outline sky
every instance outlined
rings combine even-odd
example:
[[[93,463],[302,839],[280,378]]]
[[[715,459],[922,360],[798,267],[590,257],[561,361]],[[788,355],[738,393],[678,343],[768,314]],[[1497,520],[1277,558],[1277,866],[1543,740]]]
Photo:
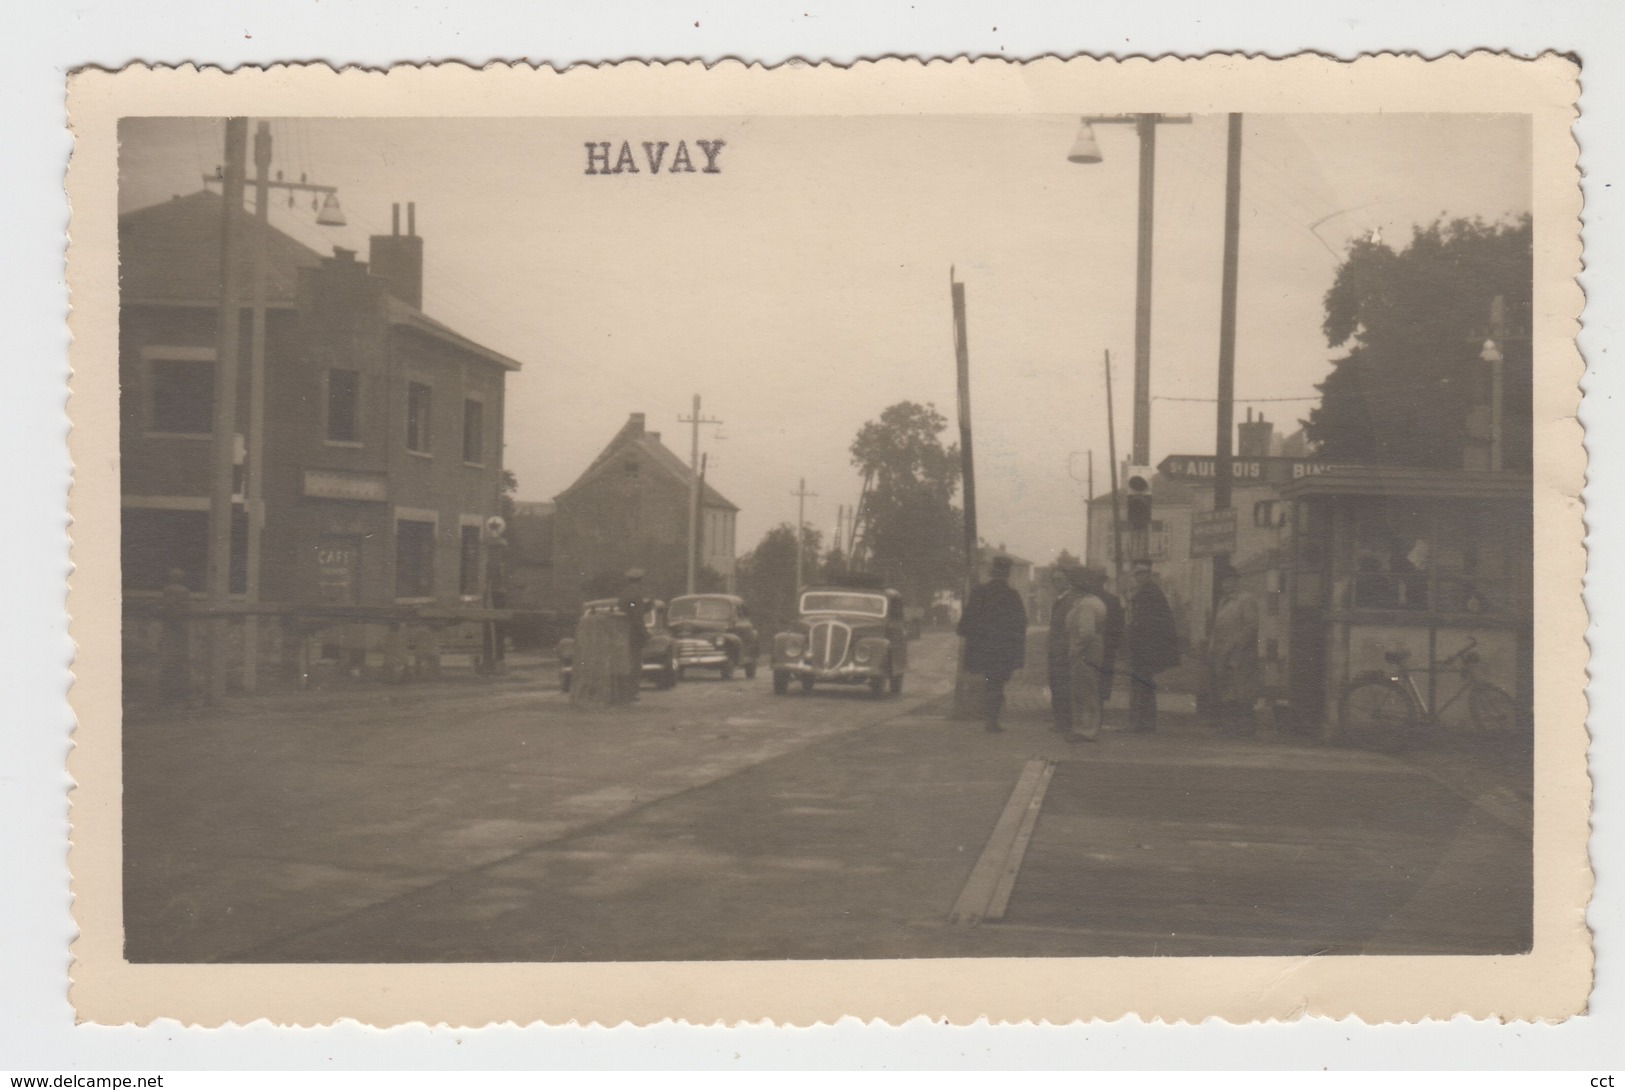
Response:
[[[518,476],[520,500],[547,500],[569,486],[634,411],[686,460],[692,396],[721,424],[700,428],[710,483],[739,506],[739,551],[796,514],[798,481],[806,479],[808,524],[832,536],[839,506],[856,503],[862,485],[847,451],[860,426],[900,399],[934,403],[950,423],[943,441],[958,440],[949,270],[966,285],[979,529],[983,538],[1040,563],[1083,548],[1089,451],[1098,493],[1108,490],[1104,354],[1111,353],[1119,459],[1131,449],[1138,153],[1132,125],[1096,125],[1102,164],[1067,163],[1079,119],[1064,115],[978,116],[446,119],[272,119],[273,170],[338,187],[348,227],[318,227],[309,203],[272,200],[271,224],[323,253],[338,245],[366,253],[368,235],[389,233],[391,203],[415,201],[417,231],[425,240],[424,311],[524,366],[508,379],[505,464]],[[1253,407],[1290,432],[1314,405],[1315,387],[1339,354],[1322,335],[1323,301],[1348,241],[1375,232],[1396,248],[1437,217],[1502,220],[1531,209],[1531,132],[1524,116],[1386,115],[1248,115],[1243,121],[1236,381],[1237,420]],[[1214,450],[1226,130],[1223,114],[1159,128],[1155,183],[1150,446],[1152,458]],[[223,156],[220,119],[128,119],[121,129],[120,212],[196,191]],[[706,164],[696,141],[721,139],[717,173],[649,173],[641,142],[686,140],[697,168]],[[628,140],[640,159],[639,174],[587,175],[586,142]]]

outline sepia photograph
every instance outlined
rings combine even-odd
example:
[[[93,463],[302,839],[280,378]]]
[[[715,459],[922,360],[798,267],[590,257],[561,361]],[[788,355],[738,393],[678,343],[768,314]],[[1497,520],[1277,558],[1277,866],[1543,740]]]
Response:
[[[1580,527],[1537,518],[1540,436],[1540,389],[1572,385],[1571,356],[1542,357],[1538,240],[1574,234],[1540,215],[1539,177],[1572,178],[1572,163],[1538,161],[1535,109],[1117,110],[1067,110],[662,112],[508,116],[165,110],[116,116],[117,648],[117,956],[130,966],[429,965],[1159,959],[1511,959],[1538,954],[1537,767],[1542,745],[1583,745],[1584,723],[1542,713],[1540,656],[1577,635],[1573,620],[1541,623],[1540,534],[1574,545]],[[1555,592],[1576,616],[1578,581]]]

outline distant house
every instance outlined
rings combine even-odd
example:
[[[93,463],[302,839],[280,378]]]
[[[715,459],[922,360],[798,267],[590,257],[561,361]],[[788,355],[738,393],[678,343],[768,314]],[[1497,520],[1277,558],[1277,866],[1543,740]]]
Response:
[[[406,234],[397,231],[370,238],[370,265],[343,248],[326,257],[272,228],[265,239],[267,294],[260,597],[274,603],[377,606],[420,604],[451,607],[482,602],[486,588],[485,522],[500,510],[505,378],[521,364],[437,322],[422,311],[423,246],[409,212]],[[127,596],[157,595],[176,568],[195,593],[205,586],[214,413],[223,200],[205,191],[127,213],[119,219],[122,542],[123,584]],[[250,448],[248,251],[243,253],[245,291],[236,414],[240,468]],[[234,593],[246,586],[246,520],[240,477],[232,581]],[[252,239],[252,218],[244,212],[240,230]]]
[[[643,567],[649,594],[664,598],[685,592],[686,582],[691,470],[680,458],[661,443],[659,433],[646,430],[644,413],[632,413],[623,427],[571,486],[553,499],[550,608],[571,609],[596,594],[613,593],[627,568]],[[732,589],[735,583],[736,521],[738,508],[708,484],[702,484],[699,553],[702,583],[716,589]]]
[[[505,534],[507,544],[507,604],[513,608],[532,609],[545,608],[549,601],[553,565],[555,505],[552,501],[517,501],[512,504],[511,514]]]

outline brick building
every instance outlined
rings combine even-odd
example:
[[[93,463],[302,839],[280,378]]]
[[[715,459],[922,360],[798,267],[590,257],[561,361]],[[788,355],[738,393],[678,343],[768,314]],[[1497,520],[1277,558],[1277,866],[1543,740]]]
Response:
[[[555,496],[551,532],[552,539],[550,607],[568,611],[597,594],[613,593],[626,569],[636,566],[646,570],[649,593],[665,599],[684,592],[692,470],[661,442],[659,433],[646,430],[644,413],[634,413],[571,487]],[[701,489],[700,546],[701,589],[733,590],[735,582],[736,518],[739,509],[707,483]]]
[[[370,266],[346,249],[325,257],[272,228],[265,239],[267,292],[260,597],[266,602],[385,606],[420,604],[454,607],[484,600],[484,522],[499,511],[505,379],[520,364],[449,329],[422,311],[423,246],[409,208],[407,232],[384,235],[370,238]],[[120,216],[120,349],[123,578],[127,597],[156,594],[177,567],[195,592],[205,586],[223,206],[218,194],[200,192]],[[248,368],[251,323],[245,290],[237,413],[240,453],[250,426]],[[239,487],[233,590],[245,584],[247,521]],[[248,285],[254,235],[252,218],[242,214],[243,285]]]

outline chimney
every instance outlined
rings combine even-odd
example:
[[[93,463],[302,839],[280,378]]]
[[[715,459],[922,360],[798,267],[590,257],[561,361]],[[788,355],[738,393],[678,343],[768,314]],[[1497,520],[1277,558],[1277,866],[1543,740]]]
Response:
[[[634,412],[629,415],[628,423],[625,430],[631,434],[639,436],[643,435],[645,426],[645,414],[641,412]]]
[[[389,294],[415,308],[422,308],[423,242],[415,233],[415,203],[407,203],[407,234],[400,234],[400,204],[392,205],[392,234],[371,236],[369,242],[369,261],[373,274],[385,281]]]
[[[1247,422],[1237,424],[1238,433],[1237,456],[1243,458],[1261,458],[1270,456],[1273,436],[1273,424],[1264,419],[1261,413],[1255,421],[1253,417],[1253,410],[1249,408]]]

